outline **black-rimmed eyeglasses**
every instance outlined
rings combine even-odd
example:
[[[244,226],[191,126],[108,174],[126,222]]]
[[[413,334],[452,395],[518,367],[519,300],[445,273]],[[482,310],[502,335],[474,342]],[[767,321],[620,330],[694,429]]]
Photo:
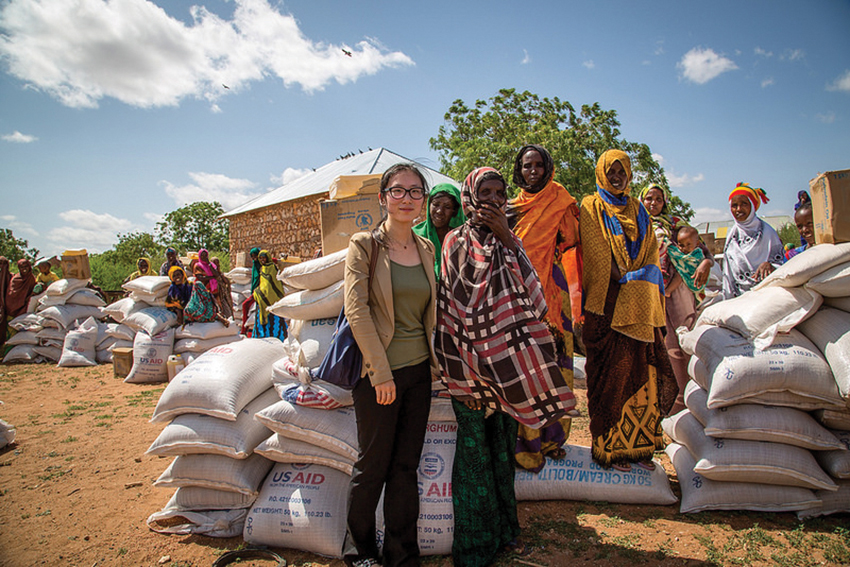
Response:
[[[411,199],[418,201],[423,199],[425,195],[425,190],[421,187],[412,187],[408,189],[397,186],[390,187],[384,190],[384,192],[389,194],[392,198],[398,200],[402,199],[405,195],[409,195]]]

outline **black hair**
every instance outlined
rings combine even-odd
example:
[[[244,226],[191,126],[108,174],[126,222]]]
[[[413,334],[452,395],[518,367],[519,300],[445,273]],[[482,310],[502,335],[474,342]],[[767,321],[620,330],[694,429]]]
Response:
[[[512,180],[514,184],[526,190],[541,189],[551,180],[554,172],[554,162],[549,152],[541,146],[534,144],[527,144],[520,149],[515,159]],[[522,159],[527,152],[532,150],[538,152],[543,160],[545,172],[543,178],[538,187],[531,187],[527,185],[522,174]]]
[[[402,162],[389,167],[383,174],[380,183],[380,191],[379,198],[381,202],[382,217],[378,224],[371,231],[372,236],[382,247],[388,247],[389,243],[384,237],[383,233],[380,229],[386,221],[387,217],[387,213],[386,208],[383,204],[388,186],[391,179],[396,174],[407,171],[413,173],[418,176],[421,182],[424,193],[428,195],[428,188],[427,181],[422,173],[417,166],[412,163]]]

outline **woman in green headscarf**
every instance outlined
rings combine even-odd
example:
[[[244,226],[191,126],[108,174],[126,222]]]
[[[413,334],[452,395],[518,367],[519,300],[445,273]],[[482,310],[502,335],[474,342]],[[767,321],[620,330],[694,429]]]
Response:
[[[435,272],[438,280],[441,272],[442,242],[450,231],[464,224],[466,217],[460,204],[460,192],[458,188],[447,182],[433,187],[429,194],[426,215],[426,220],[413,227],[413,232],[431,241],[435,246]]]

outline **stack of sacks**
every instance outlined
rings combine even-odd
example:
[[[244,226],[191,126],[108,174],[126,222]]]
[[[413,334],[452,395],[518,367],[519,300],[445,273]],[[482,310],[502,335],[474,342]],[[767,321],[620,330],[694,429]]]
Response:
[[[185,363],[189,363],[205,352],[215,347],[241,340],[239,325],[232,323],[227,326],[218,321],[205,323],[188,323],[177,329],[175,335],[175,341],[173,352],[181,355]]]
[[[692,380],[684,393],[687,409],[663,421],[664,431],[675,441],[665,449],[677,471],[682,492],[681,513],[711,510],[749,510],[766,512],[805,511],[817,508],[821,502],[820,493],[836,491],[838,487],[817,461],[812,451],[846,452],[840,440],[805,412],[795,408],[743,403],[711,409],[710,394]]]
[[[359,450],[354,409],[350,407],[326,410],[300,406],[282,400],[256,414],[255,418],[275,433],[256,448],[257,452],[277,462],[263,484],[259,496],[249,512],[243,536],[247,543],[304,550],[332,557],[340,557],[346,528],[348,488],[351,474]],[[451,482],[457,427],[449,400],[433,398],[418,474],[420,488],[419,545],[421,555],[442,555],[450,553],[454,527]],[[380,532],[383,528],[382,505],[378,505],[376,522]]]
[[[231,281],[231,294],[234,311],[233,317],[235,321],[242,321],[242,303],[252,295],[251,286],[251,282],[252,268],[238,267],[233,269],[225,275]],[[248,326],[253,327],[253,320],[249,317]]]
[[[24,362],[37,362],[40,358],[34,349],[39,343],[37,333],[43,330],[43,318],[33,313],[28,313],[19,316],[11,320],[8,324],[17,333],[6,341],[6,345],[11,347],[3,359],[3,363]]]
[[[293,265],[280,271],[277,277],[292,291],[268,309],[274,314],[288,319],[292,322],[334,318],[338,317],[343,307],[344,281],[344,269],[347,250],[342,250],[330,255]]]
[[[99,325],[93,317],[89,317],[78,327],[68,330],[64,339],[61,355],[57,366],[64,367],[94,366],[98,364],[96,356],[96,349],[99,333]]]
[[[59,362],[68,331],[78,326],[84,321],[90,318],[97,320],[105,318],[101,308],[106,304],[93,290],[86,288],[88,280],[72,279],[62,279],[50,284],[40,301],[35,313],[43,318],[42,324],[44,328],[38,333],[40,344],[34,350],[46,359],[53,362]]]
[[[163,509],[147,518],[150,528],[161,533],[200,534],[217,537],[233,537],[241,534],[247,510],[256,497],[260,486],[273,464],[253,449],[270,434],[262,424],[253,420],[254,415],[279,399],[271,384],[271,366],[282,354],[280,341],[274,339],[248,339],[210,349],[178,373],[166,387],[153,413],[152,422],[171,421],[148,450],[150,454],[176,457],[155,482],[155,486],[179,488]],[[188,523],[173,525],[171,518],[184,518]]]
[[[170,279],[166,276],[142,276],[122,284],[122,288],[129,293],[129,297],[135,300],[144,302],[151,306],[160,307],[164,308],[168,290],[171,284]]]

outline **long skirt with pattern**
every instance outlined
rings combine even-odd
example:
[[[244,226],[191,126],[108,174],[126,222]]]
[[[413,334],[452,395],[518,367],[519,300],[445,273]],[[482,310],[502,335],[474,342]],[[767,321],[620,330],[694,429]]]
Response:
[[[656,329],[653,343],[641,342],[613,330],[611,323],[620,285],[610,282],[603,315],[585,312],[584,342],[587,353],[586,361],[588,409],[592,442],[592,455],[595,461],[606,468],[614,464],[651,460],[655,451],[664,448],[661,420],[671,408],[678,392],[678,385],[668,357],[661,329]]]
[[[545,464],[545,456],[559,458],[563,456],[562,446],[568,441],[571,425],[571,418],[564,418],[542,429],[535,429],[519,424],[516,448],[516,461],[519,466],[533,472],[540,472]],[[547,324],[554,338],[557,360],[562,376],[571,390],[574,388],[574,379],[573,360],[574,348],[572,328],[570,291],[564,268],[556,256],[553,267],[553,279],[561,291],[561,321],[564,331],[557,330],[553,325]]]
[[[255,319],[255,324],[253,330],[252,338],[258,338],[275,337],[283,341],[287,336],[287,327],[284,319],[271,313],[267,313],[267,320],[266,324],[261,324],[260,320],[259,307],[258,307]]]
[[[515,470],[514,449],[518,423],[506,414],[497,412],[485,418],[485,410],[471,410],[462,403],[452,398],[452,404],[458,424],[456,450],[452,475],[452,489],[455,523],[452,554],[455,567],[481,567],[492,564],[497,553],[520,534],[514,483]]]

